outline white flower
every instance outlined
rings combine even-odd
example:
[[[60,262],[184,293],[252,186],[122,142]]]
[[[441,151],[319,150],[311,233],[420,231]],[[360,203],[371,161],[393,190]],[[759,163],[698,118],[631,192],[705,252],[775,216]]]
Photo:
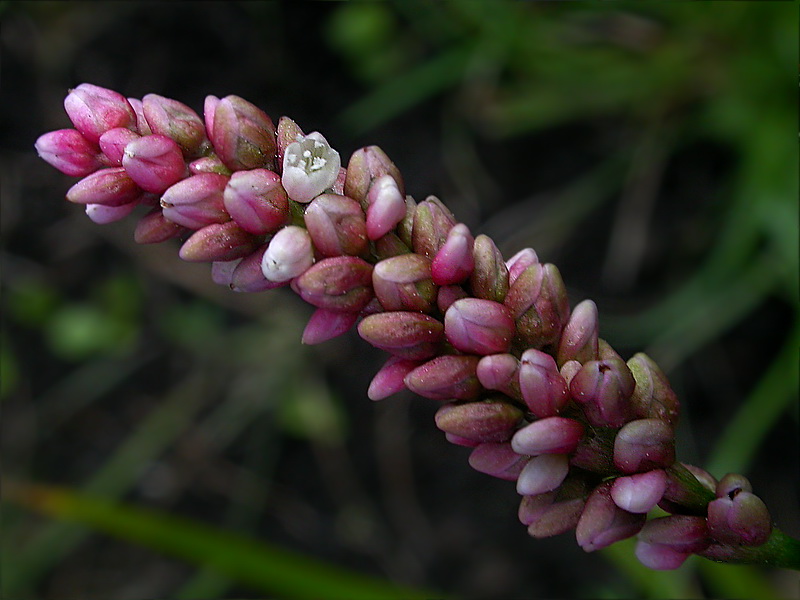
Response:
[[[333,150],[322,135],[318,132],[312,132],[301,139],[292,143],[286,148],[284,156],[282,178],[282,185],[291,199],[297,202],[307,203],[333,185],[337,178],[341,164],[340,157],[337,151]]]
[[[287,226],[276,232],[263,256],[261,266],[264,277],[270,281],[277,282],[288,281],[300,275],[313,264],[313,250],[311,238],[306,230],[297,226]]]

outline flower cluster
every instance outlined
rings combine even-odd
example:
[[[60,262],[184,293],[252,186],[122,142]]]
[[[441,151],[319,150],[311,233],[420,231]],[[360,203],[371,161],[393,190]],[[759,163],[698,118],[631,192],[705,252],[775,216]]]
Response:
[[[35,143],[40,156],[63,173],[83,178],[66,193],[69,201],[85,205],[88,216],[98,224],[119,220],[144,206],[134,234],[140,244],[181,238],[180,256],[185,260],[211,262],[213,281],[240,292],[256,292],[287,285],[316,309],[303,332],[304,343],[320,343],[356,327],[362,339],[391,355],[369,385],[368,396],[377,401],[405,389],[441,404],[434,421],[450,442],[470,448],[469,465],[483,473],[514,482],[521,497],[519,518],[533,537],[547,537],[574,529],[579,546],[591,552],[638,533],[637,556],[647,567],[676,569],[691,553],[723,556],[722,546],[758,546],[766,542],[772,530],[769,512],[743,476],[730,474],[717,481],[700,469],[676,461],[674,435],[679,403],[662,370],[647,356],[639,353],[626,362],[598,334],[598,310],[590,299],[571,309],[562,277],[555,265],[542,263],[532,249],[524,249],[506,261],[490,237],[472,234],[435,196],[418,202],[405,194],[401,173],[384,152],[374,145],[355,151],[343,169],[340,156],[318,132],[306,134],[287,116],[274,122],[257,107],[236,96],[206,98],[203,118],[180,102],[152,94],[138,100],[86,83],[69,91],[64,107],[75,128],[46,133]],[[646,519],[657,506],[665,516]]]

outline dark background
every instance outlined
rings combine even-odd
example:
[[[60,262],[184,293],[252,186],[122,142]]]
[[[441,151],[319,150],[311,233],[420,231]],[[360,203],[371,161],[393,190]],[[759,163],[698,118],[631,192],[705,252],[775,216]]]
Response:
[[[98,227],[62,198],[72,181],[37,159],[32,144],[42,132],[70,126],[61,104],[68,88],[87,81],[137,98],[153,91],[201,110],[205,95],[240,94],[276,118],[287,113],[306,131],[320,130],[344,158],[361,145],[378,144],[394,159],[416,199],[435,193],[475,232],[491,234],[507,257],[527,245],[561,269],[573,304],[589,296],[599,304],[603,334],[625,357],[644,349],[664,367],[683,403],[678,456],[690,463],[745,472],[783,530],[800,534],[797,476],[797,7],[789,3],[543,3],[399,2],[13,2],[1,4],[2,330],[3,471],[10,480],[55,484],[199,520],[402,584],[470,598],[660,596],[630,569],[630,557],[583,554],[570,535],[532,541],[517,520],[514,485],[469,470],[466,449],[448,445],[433,424],[433,403],[403,395],[372,405],[365,391],[384,358],[352,334],[314,348],[298,343],[310,309],[285,289],[251,296],[234,294],[211,284],[207,265],[181,264],[173,246],[138,247],[131,241],[132,221]],[[3,598],[104,599],[262,597],[265,593],[157,552],[5,504],[3,508]],[[676,575],[689,595],[732,596],[734,576],[694,558]],[[785,572],[736,569],[777,597],[797,594],[797,578]]]

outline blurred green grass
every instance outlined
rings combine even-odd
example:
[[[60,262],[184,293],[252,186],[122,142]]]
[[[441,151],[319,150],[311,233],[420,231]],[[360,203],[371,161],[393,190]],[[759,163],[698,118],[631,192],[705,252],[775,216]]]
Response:
[[[634,297],[636,310],[602,312],[603,334],[613,343],[644,349],[669,370],[676,371],[706,346],[722,343],[758,313],[778,305],[790,318],[765,353],[770,362],[729,413],[710,451],[708,465],[717,476],[730,469],[748,472],[779,421],[789,413],[798,396],[798,159],[796,139],[797,14],[791,3],[544,3],[399,0],[379,3],[335,3],[317,35],[363,89],[363,96],[339,112],[334,124],[351,139],[361,139],[410,118],[432,102],[438,107],[444,170],[467,210],[469,195],[489,190],[475,214],[497,226],[515,224],[513,242],[557,255],[603,212],[613,215],[595,278],[598,294]],[[145,503],[149,469],[192,439],[207,460],[247,440],[246,466],[233,481],[240,489],[222,517],[222,526],[235,533],[257,526],[284,448],[297,439],[328,450],[343,448],[353,427],[334,390],[303,369],[315,355],[298,345],[305,313],[273,301],[265,302],[263,319],[242,323],[251,313],[183,296],[203,288],[164,278],[181,291],[142,289],[133,270],[83,274],[86,290],[14,269],[4,279],[0,398],[18,416],[19,402],[35,391],[37,427],[55,440],[73,420],[94,416],[100,403],[152,401],[120,428],[121,439],[97,444],[107,454],[82,477],[67,473],[71,499],[86,499],[81,525],[66,521],[37,521],[10,504],[3,504],[3,591],[10,597],[30,597],[94,529],[115,533],[133,543],[159,546],[123,528],[127,507]],[[647,244],[657,226],[655,209],[671,164],[697,144],[724,149],[729,165],[714,197],[695,200],[710,203],[713,219],[698,250],[662,249],[680,267],[666,271],[655,299],[637,286],[647,272],[646,249],[632,240],[638,235]],[[581,172],[580,161],[535,219],[519,219],[512,203],[489,204],[505,187],[484,147],[518,146],[586,123],[600,123],[612,150]],[[585,583],[585,597],[781,597],[772,572],[690,561],[676,573],[653,573],[637,564],[628,544],[620,544],[602,554],[621,579],[612,585]],[[221,597],[249,578],[235,569],[213,571],[214,555],[236,550],[238,540],[219,541],[218,532],[166,518],[153,530],[164,539],[178,539],[189,525],[197,545],[215,549],[209,554],[179,553],[195,569],[175,589],[176,598]],[[259,579],[259,588],[290,597],[292,588],[334,572],[334,566],[299,563],[303,568],[279,572],[284,589]],[[54,469],[37,462],[36,440],[14,467],[14,476],[33,479]],[[30,3],[24,7],[42,29],[69,14],[69,7],[51,7],[52,15]],[[268,36],[274,15],[257,2],[241,5]],[[34,382],[37,353],[56,360],[45,389]],[[166,387],[128,392],[131,380],[154,370]],[[136,267],[158,278],[157,271],[143,261]],[[60,189],[44,187],[47,197],[59,197]],[[695,228],[710,225],[696,215]],[[164,373],[153,365],[166,361]]]

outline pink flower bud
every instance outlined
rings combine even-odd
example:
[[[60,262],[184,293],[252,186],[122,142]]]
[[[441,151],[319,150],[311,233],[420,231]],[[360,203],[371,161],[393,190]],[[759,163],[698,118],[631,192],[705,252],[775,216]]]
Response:
[[[230,261],[216,261],[212,263],[211,272],[211,278],[213,283],[227,287],[232,288],[232,277],[236,268],[242,259],[235,259]]]
[[[517,327],[517,336],[521,344],[531,348],[541,348],[557,343],[563,325],[569,317],[569,305],[565,287],[559,271],[554,265],[534,263],[519,275],[511,285],[504,301],[515,319]]]
[[[148,135],[152,134],[149,124],[148,124],[144,115],[143,104],[141,100],[137,98],[127,98],[128,101],[136,116],[136,123],[133,129],[138,135]]]
[[[743,490],[738,491],[734,490],[729,494],[708,503],[708,527],[711,537],[724,544],[738,545],[757,546],[764,544],[770,537],[772,528],[771,519],[768,509],[762,500],[751,492]]]
[[[582,363],[598,359],[598,313],[596,304],[591,300],[584,300],[575,306],[563,330],[559,344],[557,355],[558,364],[562,365],[569,360],[577,360]]]
[[[610,494],[611,481],[598,486],[589,496],[576,528],[576,538],[578,543],[584,551],[589,552],[595,551],[632,536],[639,532],[645,523],[646,515],[630,513],[619,508],[613,501]]]
[[[187,230],[183,227],[173,222],[166,219],[163,215],[161,210],[155,209],[140,219],[137,224],[134,233],[134,240],[140,244],[147,244],[160,243],[173,238],[177,237]]]
[[[463,355],[441,355],[416,368],[406,376],[405,383],[412,392],[424,397],[439,400],[469,400],[474,398],[481,392],[481,387],[477,379],[476,372],[478,357]]]
[[[529,349],[522,354],[520,363],[518,379],[520,391],[525,402],[533,414],[540,418],[553,416],[559,413],[569,400],[567,383],[559,372],[554,359],[547,353],[534,349]]]
[[[90,84],[84,83],[71,90],[65,99],[64,106],[67,114],[77,130],[90,142],[97,144],[101,135],[108,130],[118,127],[124,127],[132,129],[136,128],[136,115],[133,109],[125,97],[115,91]]]
[[[141,138],[139,134],[127,128],[120,127],[109,130],[102,134],[99,140],[99,145],[109,164],[116,166],[122,166],[125,147],[134,140]]]
[[[656,506],[663,496],[667,486],[667,475],[662,469],[645,472],[618,478],[614,480],[611,490],[611,496],[617,506],[629,512],[636,513],[646,513]]]
[[[509,403],[492,399],[487,399],[482,401],[462,403],[450,403],[440,407],[435,416],[436,426],[443,431],[470,440],[482,443],[489,442],[504,442],[510,439],[517,425],[521,421],[523,416],[521,411]]]
[[[339,256],[320,260],[292,282],[292,288],[307,302],[317,307],[352,312],[358,312],[368,304],[374,296],[371,283],[373,266],[358,257],[348,256]]]
[[[516,253],[512,258],[505,262],[509,275],[509,284],[511,284],[531,265],[539,263],[538,257],[535,251],[531,248],[526,248]]]
[[[223,223],[230,220],[230,215],[224,210],[223,193],[229,178],[222,175],[206,173],[191,176],[176,183],[165,191],[160,202],[165,218],[186,227],[193,229],[198,229],[213,223]]]
[[[443,286],[439,287],[436,297],[436,305],[440,312],[445,313],[456,300],[469,297],[469,294],[464,290],[462,286],[456,285],[451,285],[449,286]]]
[[[475,448],[481,443],[476,441],[461,437],[451,433],[445,432],[445,438],[449,443],[460,446],[470,448]]]
[[[527,495],[522,498],[519,509],[518,515],[521,522],[528,526],[528,534],[535,538],[542,538],[554,536],[575,528],[579,519],[585,503],[585,497],[588,490],[586,482],[581,478],[568,475],[560,487],[554,491],[536,495]]]
[[[415,252],[425,256],[430,259],[434,258],[447,239],[450,230],[456,223],[454,216],[441,202],[438,198],[431,196],[424,201],[417,205],[414,214],[412,237],[412,245]]]
[[[358,333],[362,338],[373,346],[391,353],[396,356],[411,360],[424,360],[436,355],[439,350],[443,335],[443,324],[432,317],[416,312],[397,311],[378,313],[365,317],[358,326]]]
[[[214,140],[214,133],[213,135],[215,112],[218,105],[219,105],[220,99],[213,95],[209,95],[204,99],[203,118],[204,124],[207,136],[210,140]]]
[[[572,380],[577,373],[581,370],[582,366],[578,361],[572,360],[566,362],[559,371],[565,382],[569,386]]]
[[[35,147],[40,158],[66,175],[81,177],[89,175],[101,167],[98,149],[96,145],[90,142],[78,131],[74,129],[64,129],[46,133],[39,137],[35,143]]]
[[[276,129],[276,153],[277,163],[282,169],[286,148],[290,145],[295,142],[301,141],[305,136],[305,134],[296,122],[287,116],[280,116]]]
[[[555,416],[537,420],[527,425],[518,431],[512,439],[512,448],[520,454],[530,455],[553,454],[569,454],[575,450],[584,433],[584,426],[579,422],[572,419]]]
[[[622,427],[617,434],[614,443],[614,463],[623,473],[637,473],[670,466],[674,463],[675,453],[673,432],[669,425],[657,419],[643,419],[629,422]]]
[[[709,546],[711,541],[705,517],[685,515],[674,515],[649,520],[638,535],[638,540],[646,543],[667,547],[675,551],[687,554],[701,552]]]
[[[373,181],[384,175],[389,175],[394,179],[402,198],[405,194],[402,177],[399,170],[384,152],[378,146],[369,146],[355,151],[349,159],[344,186],[344,194],[360,203],[365,210],[368,205],[367,196]]]
[[[686,484],[683,480],[680,467],[684,467],[707,490],[713,493],[717,485],[717,480],[706,471],[696,466],[684,463],[676,463],[680,466],[676,469],[669,468],[665,471],[667,475],[667,487],[663,497],[658,506],[669,513],[686,513],[686,507],[692,507],[697,508],[698,501],[695,492],[686,489]]]
[[[324,256],[333,256],[348,255],[355,256],[364,254],[368,247],[367,231],[363,213],[359,204],[348,197],[334,194],[319,194],[305,209],[305,224],[317,251]]]
[[[473,254],[474,239],[466,225],[457,223],[449,232],[446,240],[433,259],[431,266],[433,281],[438,285],[449,285],[461,283],[471,275],[475,266]]]
[[[209,156],[197,159],[189,163],[188,167],[190,174],[195,175],[203,173],[213,173],[227,176],[231,176],[231,172],[216,156]]]
[[[332,149],[324,137],[319,132],[312,132],[300,141],[294,142],[287,147],[284,155],[282,175],[282,184],[291,199],[301,203],[308,203],[333,185],[338,176],[341,163],[338,152]]]
[[[99,204],[86,204],[85,211],[90,220],[98,224],[107,224],[121,220],[129,215],[139,203],[134,201],[130,203],[117,206],[110,206]]]
[[[410,253],[410,249],[394,232],[389,232],[374,242],[374,255],[378,260],[382,260],[388,258]]]
[[[658,544],[651,544],[638,539],[634,550],[636,558],[645,566],[654,570],[673,570],[679,568],[691,554],[689,553],[681,552],[664,545]]]
[[[306,230],[297,226],[290,225],[279,230],[271,240],[263,258],[261,267],[264,275],[269,281],[278,282],[284,282],[294,279],[310,268],[314,262],[313,255],[313,248],[310,236]]]
[[[409,253],[385,259],[376,264],[373,273],[373,285],[376,296],[385,310],[412,310],[424,312],[430,312],[434,307],[437,296],[437,289],[432,281],[430,271],[430,260],[418,254]]]
[[[508,352],[514,333],[514,322],[507,308],[501,304],[493,301],[473,298],[465,298],[455,301],[447,310],[444,321],[446,338],[457,349],[466,353],[485,355]]]
[[[567,456],[563,454],[544,454],[530,459],[522,470],[517,481],[517,493],[524,495],[537,495],[552,491],[558,488],[566,477],[569,470],[569,462]],[[511,446],[514,447],[514,441]]]
[[[672,389],[666,376],[652,359],[642,353],[637,353],[627,363],[635,381],[635,389],[629,401],[633,408],[634,415],[639,418],[654,418],[662,420],[675,427],[679,414],[679,402],[676,394]]]
[[[186,172],[186,167],[180,147],[170,138],[160,135],[150,135],[133,140],[125,147],[122,164],[128,174],[138,186],[146,191],[157,194],[165,192],[168,188],[182,179]]]
[[[311,345],[321,343],[327,341],[345,333],[355,324],[358,318],[358,313],[337,311],[323,308],[318,308],[312,315],[305,328],[302,337],[302,343]]]
[[[244,230],[257,235],[273,233],[290,221],[290,213],[287,195],[280,183],[280,177],[275,173],[266,169],[255,169],[234,172],[228,181],[223,193],[223,200],[225,209],[231,217]]]
[[[510,481],[516,481],[520,473],[529,459],[513,451],[510,443],[506,442],[500,443],[481,443],[470,453],[469,463],[472,468],[480,472],[502,479]]]
[[[268,115],[252,104],[237,96],[230,95],[216,103],[212,100],[208,103],[213,105],[213,123],[208,133],[216,154],[225,165],[233,171],[261,168],[275,170],[275,159],[276,145],[274,125]]]
[[[238,292],[248,293],[265,291],[288,285],[288,282],[277,282],[266,279],[262,268],[263,258],[268,248],[268,244],[263,244],[239,261],[231,275],[230,286],[233,291]]]
[[[749,480],[743,475],[735,473],[728,473],[719,480],[715,487],[715,494],[718,499],[726,496],[733,497],[741,491],[752,492],[752,486]]]
[[[404,381],[405,376],[420,364],[418,361],[406,359],[396,356],[392,356],[376,374],[370,384],[368,391],[368,397],[374,401],[380,400],[406,389]]]
[[[109,206],[118,206],[131,203],[136,200],[142,195],[142,191],[127,174],[123,167],[113,167],[96,171],[85,177],[72,186],[66,195],[68,201],[80,204],[101,204]]]
[[[505,299],[509,286],[509,274],[501,253],[491,238],[482,234],[475,238],[473,246],[473,256],[474,268],[470,277],[470,287],[473,296],[502,303]]]
[[[634,389],[635,382],[629,369],[623,361],[616,359],[599,361],[589,361],[575,374],[570,383],[570,395],[582,408],[589,422],[596,426],[620,427],[634,417],[632,407],[628,401]]]
[[[374,180],[367,195],[366,224],[366,230],[370,240],[377,240],[393,230],[403,219],[406,215],[406,205],[405,200],[394,178],[389,175],[383,175]]]
[[[258,245],[258,239],[240,228],[232,220],[224,223],[213,223],[198,230],[189,237],[180,248],[179,255],[183,260],[190,262],[203,262],[226,261],[242,258],[255,250]]]
[[[476,373],[480,382],[486,389],[499,391],[516,400],[522,399],[519,383],[518,375],[520,364],[515,355],[502,353],[483,356],[479,361]]]
[[[195,157],[200,155],[206,142],[206,131],[203,122],[194,110],[181,102],[154,94],[146,94],[142,100],[144,116],[153,134],[161,135],[172,139],[188,157]]]

